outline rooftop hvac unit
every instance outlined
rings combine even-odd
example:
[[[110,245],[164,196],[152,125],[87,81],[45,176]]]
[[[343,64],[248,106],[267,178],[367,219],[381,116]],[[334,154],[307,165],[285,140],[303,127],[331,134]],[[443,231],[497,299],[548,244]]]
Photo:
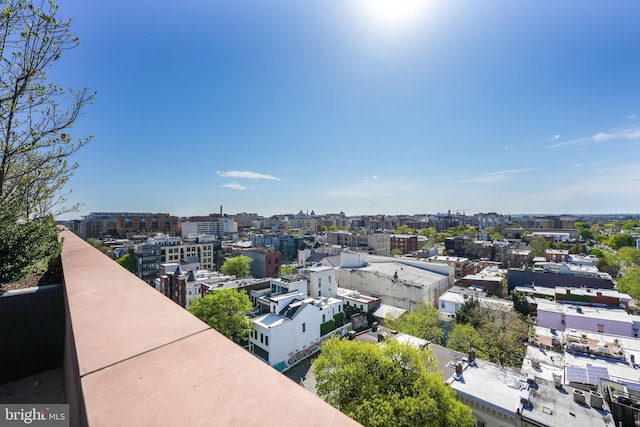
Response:
[[[590,406],[591,406],[598,409],[603,409],[603,398],[602,394],[599,393],[594,391],[590,391]]]
[[[558,373],[552,373],[552,374],[554,385],[556,388],[560,388],[562,385],[562,375]]]
[[[585,394],[582,390],[576,389],[574,389],[574,401],[579,404],[584,404],[586,403],[586,399]]]

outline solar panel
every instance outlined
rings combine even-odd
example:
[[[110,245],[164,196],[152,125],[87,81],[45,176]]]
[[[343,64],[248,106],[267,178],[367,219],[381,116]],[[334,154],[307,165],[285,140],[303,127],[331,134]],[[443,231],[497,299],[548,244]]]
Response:
[[[585,384],[589,384],[587,373],[586,369],[580,367],[576,367],[568,366],[567,369],[567,379],[570,383],[573,382],[581,383]]]
[[[587,375],[589,380],[589,384],[599,385],[600,379],[605,379],[607,380],[611,377],[609,377],[608,369],[605,367],[591,366],[587,366]]]
[[[628,390],[633,391],[640,392],[640,384],[636,382],[631,382],[622,380],[621,383],[626,386]]]

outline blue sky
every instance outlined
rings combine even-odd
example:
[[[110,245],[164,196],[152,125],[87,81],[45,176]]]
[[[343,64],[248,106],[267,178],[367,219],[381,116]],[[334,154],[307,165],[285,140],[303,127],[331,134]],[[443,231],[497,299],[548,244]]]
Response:
[[[228,213],[247,211],[267,215],[313,210],[318,214],[343,211],[349,215],[433,213],[447,211],[522,213],[599,213],[640,212],[640,2],[633,0],[611,2],[487,0],[480,2],[397,0],[244,0],[161,2],[112,0],[108,2],[64,0],[58,15],[73,18],[72,31],[83,41],[80,47],[66,53],[48,75],[64,87],[88,87],[99,92],[94,105],[88,106],[70,133],[75,137],[93,134],[95,139],[73,158],[81,165],[68,184],[70,202],[84,202],[80,212],[64,215],[69,219],[95,211],[167,212],[178,216],[217,213],[221,204]]]

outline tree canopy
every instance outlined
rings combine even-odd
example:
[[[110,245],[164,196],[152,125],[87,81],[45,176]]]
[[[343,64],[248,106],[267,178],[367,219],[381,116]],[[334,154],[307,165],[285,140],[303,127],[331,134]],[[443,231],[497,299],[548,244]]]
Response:
[[[440,326],[440,322],[438,309],[429,304],[422,302],[411,311],[403,315],[396,319],[386,319],[385,322],[388,327],[416,337],[424,339],[437,344],[442,344],[444,336],[444,331]]]
[[[117,259],[116,260],[117,263],[126,269],[131,272],[135,272],[135,263],[134,258],[130,253],[126,253],[121,257]]]
[[[475,348],[479,357],[504,366],[520,366],[524,355],[524,344],[528,337],[528,325],[518,312],[512,311],[506,311],[500,308],[483,308],[476,299],[472,299],[464,303],[456,314],[456,321],[449,334],[447,347],[460,352],[468,352],[471,346]]]
[[[90,138],[72,138],[69,131],[85,105],[93,101],[94,95],[85,89],[79,91],[65,90],[48,80],[46,71],[60,59],[64,52],[78,45],[79,40],[70,33],[70,21],[56,18],[57,6],[53,1],[45,0],[40,2],[10,0],[3,2],[0,17],[0,214],[0,281],[12,281],[34,273],[40,273],[58,247],[56,226],[51,215],[76,209],[64,207],[65,200],[64,185],[78,165],[67,162],[68,158],[88,142]]]
[[[94,94],[85,89],[78,91],[63,89],[56,84],[48,81],[46,71],[68,50],[77,46],[79,41],[70,31],[71,19],[63,20],[56,17],[58,6],[51,0],[42,1],[35,5],[29,0],[19,1],[11,0],[3,5],[3,11],[0,21],[0,117],[2,124],[0,132],[0,208],[4,209],[10,202],[16,202],[18,211],[23,217],[40,217],[50,213],[53,207],[64,203],[63,187],[78,165],[66,160],[92,138],[72,138],[68,130],[75,122],[84,106],[94,100]]]
[[[470,409],[456,399],[456,392],[446,385],[440,373],[436,370],[434,359],[429,351],[393,341],[386,342],[383,346],[369,343],[331,338],[323,343],[322,349],[313,366],[319,396],[352,418],[366,426],[407,426],[470,427],[474,425],[474,420]]]
[[[246,292],[233,289],[222,289],[206,295],[195,303],[189,310],[191,313],[228,338],[239,344],[245,344],[248,340],[251,329],[251,321],[247,315],[252,310],[252,304]]]
[[[618,233],[620,234],[615,234],[610,237],[607,241],[609,246],[615,249],[619,249],[625,246],[634,247],[636,246],[636,241],[634,237],[629,233]]]
[[[231,258],[226,258],[220,270],[225,274],[232,275],[238,278],[249,276],[251,269],[251,264],[253,261],[253,259],[243,255],[242,255]]]
[[[283,277],[292,274],[294,270],[294,266],[292,265],[280,265],[278,273],[279,277]]]
[[[58,231],[55,223],[52,218],[37,220],[18,221],[15,211],[11,209],[0,209],[0,283],[8,283],[33,273],[45,271],[51,258],[59,254],[60,247],[57,237]]]

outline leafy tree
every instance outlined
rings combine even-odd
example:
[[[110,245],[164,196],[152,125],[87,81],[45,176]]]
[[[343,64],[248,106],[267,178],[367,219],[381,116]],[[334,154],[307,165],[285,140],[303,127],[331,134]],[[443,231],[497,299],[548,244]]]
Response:
[[[629,263],[633,264],[640,265],[640,251],[634,247],[625,246],[618,250],[618,256],[623,260]]]
[[[398,226],[395,231],[396,234],[415,234],[415,230],[405,224]]]
[[[289,275],[293,273],[294,267],[293,265],[280,265],[278,273],[279,277],[283,277]]]
[[[428,351],[394,341],[389,341],[383,346],[368,343],[332,338],[324,342],[321,353],[314,362],[313,371],[316,379],[318,395],[326,401],[357,421],[368,426],[407,426],[470,427],[475,424],[470,409],[457,400],[455,391],[444,383],[440,373],[435,369],[432,354]]]
[[[0,23],[0,115],[0,209],[4,210],[12,203],[19,215],[26,217],[40,217],[52,212],[53,208],[64,203],[63,186],[76,168],[77,163],[68,163],[67,158],[89,142],[90,138],[73,139],[67,130],[72,127],[84,106],[93,101],[95,93],[88,93],[86,88],[79,91],[64,90],[54,83],[48,81],[46,72],[65,52],[79,44],[79,40],[70,33],[70,19],[62,20],[56,17],[58,6],[51,0],[44,0],[36,7],[31,0],[4,2]],[[59,213],[73,209],[60,208]]]
[[[189,310],[191,313],[228,338],[241,345],[245,344],[248,340],[251,329],[251,322],[247,314],[252,310],[252,304],[246,292],[233,289],[217,290],[206,295],[195,303]]]
[[[530,248],[534,257],[540,257],[545,255],[545,251],[550,248],[550,242],[545,239],[545,238],[541,236],[537,236],[531,239]]]
[[[126,269],[131,272],[135,272],[135,263],[134,258],[130,253],[126,253],[121,257],[117,259],[116,260],[117,263]]]
[[[465,303],[456,314],[456,322],[450,333],[447,343],[447,347],[464,352],[470,348],[461,346],[469,343],[461,338],[464,333],[468,333],[469,329],[461,326],[468,326],[474,329],[478,335],[473,337],[472,344],[480,356],[492,362],[508,366],[519,366],[522,362],[524,354],[523,346],[528,336],[528,326],[519,313],[512,311],[505,311],[498,309],[482,308],[477,300],[473,299]]]
[[[447,347],[454,350],[466,353],[472,348],[474,348],[478,357],[482,359],[489,360],[489,355],[485,351],[486,344],[476,329],[470,324],[455,324],[448,334]]]
[[[402,255],[403,255],[403,251],[401,249],[397,248],[393,248],[392,250],[391,248],[390,254],[391,256]]]
[[[437,234],[436,229],[433,227],[428,227],[420,230],[418,234],[422,236],[424,236],[428,238],[434,238]]]
[[[526,296],[518,292],[514,291],[511,295],[512,300],[514,304],[514,309],[519,313],[524,316],[528,316],[531,312],[531,305],[528,300]]]
[[[625,246],[634,247],[636,246],[636,241],[634,237],[629,233],[621,233],[611,236],[608,240],[608,246],[609,246],[615,249],[619,249]]]
[[[582,239],[588,240],[592,240],[594,239],[594,235],[591,230],[587,229],[581,229],[579,232]]]
[[[491,233],[490,237],[491,237],[492,240],[500,240],[504,239],[504,237],[502,233],[498,231]]]
[[[442,344],[444,336],[444,331],[440,326],[440,322],[438,309],[429,304],[422,302],[411,311],[403,315],[396,319],[390,319],[386,320],[387,326],[407,334],[424,339],[437,344]]]
[[[594,248],[594,249],[589,250],[588,254],[591,255],[593,255],[600,259],[603,258],[604,258],[604,251],[598,248]]]
[[[251,264],[253,261],[253,259],[243,255],[242,255],[226,259],[221,267],[221,271],[225,274],[234,276],[238,278],[246,277],[250,274],[251,268]]]
[[[622,277],[617,279],[617,286],[619,291],[628,294],[636,300],[640,300],[640,267],[634,267],[626,268]]]
[[[598,266],[597,266],[600,271],[605,272],[609,274],[613,277],[617,277],[621,267],[620,259],[614,251],[608,250],[603,254],[603,257],[599,259]]]
[[[470,298],[461,305],[460,309],[456,312],[455,317],[455,322],[459,324],[467,324],[471,323],[475,327],[479,327],[482,322],[480,310],[480,304],[478,299],[474,298]]]
[[[621,229],[624,230],[630,230],[640,226],[640,222],[638,221],[632,220],[628,220],[622,225]]]
[[[53,218],[49,217],[32,220],[21,220],[14,209],[0,209],[0,283],[8,283],[23,278],[30,274],[44,272],[52,258],[59,255],[61,247],[57,240],[58,230]]]

